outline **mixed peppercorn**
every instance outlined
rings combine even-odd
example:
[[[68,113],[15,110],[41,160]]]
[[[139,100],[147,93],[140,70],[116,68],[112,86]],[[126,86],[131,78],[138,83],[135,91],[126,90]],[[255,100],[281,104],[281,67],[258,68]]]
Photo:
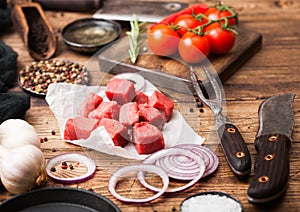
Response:
[[[69,61],[50,59],[52,60],[42,60],[38,62],[32,62],[32,64],[19,72],[19,82],[22,87],[27,90],[34,93],[44,95],[46,95],[49,84],[54,83],[63,82],[77,84],[87,84],[89,79],[87,69],[82,65]]]

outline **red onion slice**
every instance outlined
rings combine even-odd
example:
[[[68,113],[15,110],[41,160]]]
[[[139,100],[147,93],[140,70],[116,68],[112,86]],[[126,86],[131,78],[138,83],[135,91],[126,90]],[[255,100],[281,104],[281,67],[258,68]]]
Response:
[[[182,145],[177,145],[173,147],[180,148],[181,148],[192,151],[198,155],[205,161],[206,169],[203,175],[203,177],[205,177],[213,173],[217,168],[219,164],[219,160],[217,156],[212,150],[207,147],[201,145],[195,144],[180,144]]]
[[[48,176],[55,181],[62,183],[67,183],[69,184],[82,182],[92,177],[96,169],[96,165],[94,161],[90,158],[84,155],[76,153],[69,153],[65,154],[57,155],[48,161],[45,169]]]
[[[136,165],[131,165],[125,166],[116,171],[110,178],[109,181],[108,186],[109,190],[113,196],[121,201],[131,203],[143,203],[152,201],[156,199],[162,195],[167,190],[169,183],[169,179],[167,173],[161,168],[157,166],[149,164],[134,164]],[[116,192],[115,188],[117,184],[119,178],[123,177],[126,173],[130,172],[134,172],[132,171],[137,171],[138,173],[145,172],[151,172],[155,173],[160,176],[163,182],[163,187],[159,189],[157,187],[156,189],[157,193],[154,195],[150,197],[142,199],[138,199],[128,198],[122,196]],[[144,176],[141,180],[139,177],[140,182],[145,182]]]
[[[184,157],[182,156],[175,155],[173,156],[166,156],[157,160],[158,162],[157,164],[161,167],[167,172],[168,176],[174,179],[183,180],[191,180],[198,176],[199,174],[199,165],[197,162],[193,161],[189,163],[185,163],[177,158],[180,157]],[[186,158],[188,157],[183,156]]]
[[[191,180],[190,182],[183,186],[172,189],[171,189],[164,191],[167,193],[171,193],[181,191],[186,189],[190,187],[199,181],[203,174],[205,170],[205,166],[204,162],[201,157],[200,157],[196,154],[190,151],[185,149],[172,147],[172,148],[163,149],[152,154],[146,158],[143,162],[143,164],[155,164],[156,161],[161,158],[169,156],[175,156],[173,155],[180,156],[184,156],[195,161],[198,165],[198,175]],[[147,188],[154,191],[159,191],[159,189],[153,186],[148,184],[144,179],[143,173],[139,171],[138,176],[138,177],[141,183]],[[174,174],[176,179],[180,179],[185,180],[186,178],[182,174],[182,172],[177,172],[179,170],[171,174]],[[178,174],[176,177],[176,172]]]
[[[170,167],[177,167],[188,172],[193,172],[194,169],[198,169],[199,165],[193,160],[185,156],[179,156],[173,155],[175,156],[168,156],[158,159],[156,163],[158,166],[162,166],[162,164],[166,162],[169,163],[170,163]]]
[[[134,83],[134,86],[136,90],[141,92],[145,91],[146,83],[144,77],[139,74],[135,73],[121,73],[123,74],[119,74],[113,77],[116,77],[114,78],[124,79],[128,80]]]

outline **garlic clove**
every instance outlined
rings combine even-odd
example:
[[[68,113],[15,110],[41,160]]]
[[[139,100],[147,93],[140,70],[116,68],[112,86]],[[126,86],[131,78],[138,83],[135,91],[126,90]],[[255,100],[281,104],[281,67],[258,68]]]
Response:
[[[39,137],[34,127],[24,120],[20,119],[9,119],[5,121],[0,125],[0,144],[6,148],[10,149],[27,144],[30,144],[39,147],[41,146],[39,139]]]
[[[40,149],[33,145],[26,145],[9,150],[2,155],[2,159],[0,163],[0,169],[1,179],[2,183],[7,190],[11,193],[15,194],[19,194],[27,191],[36,186],[37,179],[41,180],[39,176],[46,176],[44,173],[45,161],[43,153]]]

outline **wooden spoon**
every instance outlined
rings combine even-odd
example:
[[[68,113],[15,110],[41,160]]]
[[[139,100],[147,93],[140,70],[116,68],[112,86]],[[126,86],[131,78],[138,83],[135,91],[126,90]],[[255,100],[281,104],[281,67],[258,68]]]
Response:
[[[12,20],[23,41],[25,45],[28,49],[29,53],[34,59],[39,60],[43,60],[51,58],[55,54],[57,46],[57,38],[53,29],[45,15],[43,10],[39,3],[31,2],[26,2],[28,3],[15,4],[12,11]]]

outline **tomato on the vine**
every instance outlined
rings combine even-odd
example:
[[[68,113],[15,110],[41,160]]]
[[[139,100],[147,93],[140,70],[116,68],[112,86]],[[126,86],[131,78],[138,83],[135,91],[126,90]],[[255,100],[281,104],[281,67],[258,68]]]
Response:
[[[177,51],[180,37],[178,33],[170,26],[165,24],[157,24],[157,25],[150,29],[150,31],[148,35],[148,45],[149,47],[155,54],[163,56],[169,56],[173,54]]]
[[[235,33],[232,31],[227,29],[223,29],[221,24],[214,22],[207,27],[206,32],[207,37],[210,44],[211,52],[215,54],[224,54],[230,51],[234,45],[235,41]]]
[[[179,29],[177,29],[177,31],[182,37],[188,30],[189,29],[193,29],[204,24],[204,23],[208,21],[206,19],[202,19],[201,21],[195,18],[193,15],[189,14],[185,14],[180,16],[175,20],[174,25],[179,27]]]
[[[215,20],[214,21],[225,17],[229,17],[234,15],[228,9],[222,8],[219,9],[215,7],[212,7],[207,10],[205,14],[206,15],[208,19],[213,20]],[[236,16],[234,17],[228,18],[228,26],[233,26],[237,24],[237,18]],[[221,20],[221,23],[223,24],[226,22],[223,20]],[[220,7],[222,7],[221,5]]]
[[[196,34],[192,32],[188,32],[184,34],[184,35],[180,40],[179,44],[178,49],[179,54],[183,60],[189,63],[199,63],[203,61],[209,55],[210,51],[210,45],[206,35],[201,36]]]

